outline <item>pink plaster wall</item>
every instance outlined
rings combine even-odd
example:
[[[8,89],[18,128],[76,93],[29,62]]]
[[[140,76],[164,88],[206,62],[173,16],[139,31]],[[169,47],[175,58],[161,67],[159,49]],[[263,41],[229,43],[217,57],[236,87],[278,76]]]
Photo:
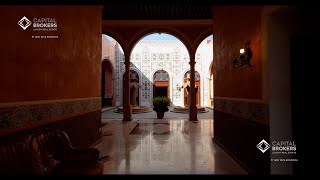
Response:
[[[101,17],[102,7],[98,6],[0,6],[0,20],[1,24],[0,33],[2,37],[0,45],[1,62],[0,69],[0,102],[32,101],[39,100],[62,99],[96,97],[100,97],[101,75],[101,22]],[[24,30],[16,23],[25,15],[30,21],[34,18],[55,18],[58,24],[58,31],[45,32],[41,31],[34,31],[31,26]],[[58,35],[59,39],[32,39],[33,35]]]
[[[116,95],[115,82],[113,79],[114,72],[116,65],[116,56],[115,47],[116,41],[111,41],[104,36],[106,35],[102,35],[102,61],[104,60],[109,62],[108,64],[110,63],[111,66],[108,65],[104,66],[106,70],[105,79],[105,94],[108,95],[113,95],[112,105],[115,106],[116,104]]]
[[[251,99],[262,99],[262,65],[261,61],[262,57],[261,48],[262,50],[261,33],[262,33],[261,26],[261,15],[262,7],[258,6],[216,6],[214,9],[213,25],[214,31],[214,68],[215,68],[214,75],[214,81],[215,85],[214,88],[215,96],[220,97],[244,98]],[[232,59],[239,56],[239,50],[244,47],[244,45],[247,40],[251,41],[253,56],[251,62],[252,67],[233,68]]]
[[[112,63],[113,69],[115,69],[115,61],[116,57],[115,52],[115,42],[112,42],[104,37],[104,35],[102,35],[102,60],[107,59]]]

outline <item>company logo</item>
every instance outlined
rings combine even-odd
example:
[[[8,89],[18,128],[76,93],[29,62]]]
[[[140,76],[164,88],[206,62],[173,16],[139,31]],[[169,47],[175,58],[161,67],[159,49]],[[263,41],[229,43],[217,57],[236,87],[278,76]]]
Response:
[[[256,147],[263,153],[267,151],[270,147],[270,143],[269,145],[264,139],[259,143],[258,143]]]
[[[33,18],[32,21],[25,17],[25,16],[20,20],[18,21],[18,25],[25,30],[31,25],[33,26],[33,31],[57,31],[58,24],[55,18]]]
[[[272,141],[272,153],[275,154],[296,154],[296,147],[297,149],[295,142],[293,141]]]
[[[18,20],[18,25],[25,30],[32,24],[32,22],[24,16],[19,22]]]
[[[34,31],[57,31],[57,29],[58,25],[56,19],[54,18],[33,18],[33,25]]]

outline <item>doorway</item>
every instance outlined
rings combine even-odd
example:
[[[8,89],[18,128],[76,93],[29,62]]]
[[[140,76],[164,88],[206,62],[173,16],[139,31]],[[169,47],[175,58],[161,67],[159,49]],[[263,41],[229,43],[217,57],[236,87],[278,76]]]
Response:
[[[168,97],[168,87],[158,87],[154,86],[155,90],[154,89],[155,94],[154,92],[154,97]]]
[[[168,97],[170,96],[169,85],[169,74],[164,70],[159,70],[154,73],[153,82],[154,82],[153,89],[153,98],[158,97]]]

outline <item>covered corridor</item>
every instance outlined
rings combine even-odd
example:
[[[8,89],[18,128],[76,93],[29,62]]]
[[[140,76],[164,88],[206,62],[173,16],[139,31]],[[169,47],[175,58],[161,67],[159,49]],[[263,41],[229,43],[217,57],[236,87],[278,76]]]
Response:
[[[304,43],[319,39],[319,12],[302,6],[230,5],[217,5],[210,1],[174,0],[163,0],[161,4],[156,1],[140,0],[125,3],[121,0],[108,0],[99,5],[85,6],[0,6],[0,20],[2,24],[0,32],[3,36],[0,46],[1,61],[0,72],[0,147],[9,141],[16,143],[18,139],[49,128],[59,129],[67,134],[74,147],[81,148],[95,147],[99,149],[104,166],[104,174],[146,174],[150,173],[173,174],[292,174],[304,172],[304,149],[301,129],[304,128],[307,104],[305,96],[309,93],[305,86],[303,75],[299,68],[306,68],[305,60],[318,50],[307,50]],[[115,70],[108,60],[117,54],[103,57],[102,33],[111,36],[120,44],[123,50],[124,65],[120,72],[130,72],[130,59],[133,49],[142,38],[153,33],[167,33],[176,37],[185,45],[189,56],[189,62],[184,64],[190,69],[190,104],[188,113],[172,119],[168,118],[161,121],[151,118],[134,118],[130,101],[130,73],[122,73],[124,81],[121,96],[124,112],[116,121],[103,112],[101,106],[115,106],[114,95],[117,87],[114,78]],[[207,114],[197,114],[196,79],[196,52],[199,45],[208,35],[213,35],[213,61],[206,66],[211,70],[209,88],[213,117],[201,119]],[[297,146],[296,154],[274,154],[270,145],[275,141],[294,141]],[[40,31],[31,25],[41,18],[52,18],[57,25],[57,29]],[[298,159],[294,162],[277,163],[271,159]],[[265,146],[259,146],[259,142],[266,142]],[[103,78],[110,80],[102,85]],[[300,86],[303,90],[292,90]],[[54,38],[34,38],[36,37],[56,37]],[[177,85],[169,82],[168,86]]]

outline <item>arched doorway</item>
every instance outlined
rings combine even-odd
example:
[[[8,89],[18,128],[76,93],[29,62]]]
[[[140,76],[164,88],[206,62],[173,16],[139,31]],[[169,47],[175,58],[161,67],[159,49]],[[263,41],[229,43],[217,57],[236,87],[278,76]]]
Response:
[[[200,85],[201,91],[201,96],[200,103],[202,106],[213,107],[213,77],[213,73],[212,69],[213,67],[213,34],[211,34],[204,38],[199,44],[197,48],[195,56],[195,60],[198,72],[201,74],[201,87]]]
[[[169,73],[162,69],[155,72],[153,76],[153,98],[156,97],[170,97],[170,91],[169,86],[170,88],[169,77]]]
[[[139,100],[140,98],[139,94],[140,90],[140,86],[139,86],[140,80],[139,75],[136,71],[132,70],[130,70],[130,102],[132,106],[139,106],[140,104]],[[137,84],[139,87],[137,88],[131,85],[134,83]],[[123,83],[125,79],[125,72],[123,75]],[[123,101],[122,103],[124,103]],[[124,94],[123,95],[124,97]]]
[[[183,105],[182,97],[183,95],[181,89],[177,89],[177,84],[180,88],[182,84],[181,82],[185,71],[181,71],[181,66],[183,70],[189,68],[189,55],[188,50],[183,42],[178,38],[171,34],[165,33],[166,32],[157,33],[149,32],[151,33],[141,37],[140,39],[135,45],[130,55],[130,61],[135,69],[139,70],[141,88],[140,91],[140,105],[151,107],[153,106],[152,99],[157,96],[165,96],[171,99],[171,105]],[[161,69],[166,75],[168,80],[164,80],[159,78],[155,80],[155,77],[161,75]]]
[[[188,106],[190,98],[190,95],[188,95],[190,91],[190,71],[187,71],[184,76],[183,88],[184,90],[184,106]],[[196,70],[195,72],[195,84],[196,100],[196,105],[199,106],[200,106],[200,75]]]
[[[112,66],[109,60],[105,59],[102,61],[101,78],[102,82],[101,87],[101,105],[102,107],[106,107],[113,106],[114,104],[114,86],[113,71]]]
[[[102,60],[103,60],[107,59],[112,68],[113,78],[113,99],[112,106],[120,106],[122,101],[120,98],[122,98],[121,89],[123,87],[119,86],[121,85],[120,81],[122,80],[120,73],[119,75],[120,69],[123,67],[120,67],[122,61],[123,63],[124,59],[124,52],[121,45],[120,44],[117,40],[110,36],[105,34],[102,34]],[[104,73],[102,68],[102,73]]]

